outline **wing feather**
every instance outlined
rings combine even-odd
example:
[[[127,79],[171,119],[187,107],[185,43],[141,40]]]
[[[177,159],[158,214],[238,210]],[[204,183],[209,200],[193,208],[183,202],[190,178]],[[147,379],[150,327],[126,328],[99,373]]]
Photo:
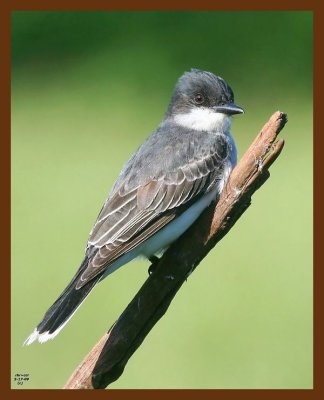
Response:
[[[213,148],[205,148],[200,157],[195,154],[195,140],[189,140],[188,145],[188,157],[184,164],[166,173],[158,171],[155,177],[151,177],[135,187],[128,179],[114,189],[112,197],[107,200],[90,235],[87,251],[93,255],[86,269],[81,276],[78,287],[81,287],[108,267],[122,255],[130,251],[140,244],[178,216],[186,209],[188,203],[205,194],[222,177],[223,155],[224,151],[220,151],[218,145]]]

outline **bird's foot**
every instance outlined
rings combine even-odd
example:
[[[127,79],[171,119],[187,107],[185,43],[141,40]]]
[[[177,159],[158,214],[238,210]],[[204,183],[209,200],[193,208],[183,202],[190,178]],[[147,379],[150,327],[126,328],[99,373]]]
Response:
[[[149,262],[150,260],[151,264],[148,270],[149,275],[151,275],[156,269],[157,265],[160,260],[160,258],[154,255],[150,257],[149,258]]]

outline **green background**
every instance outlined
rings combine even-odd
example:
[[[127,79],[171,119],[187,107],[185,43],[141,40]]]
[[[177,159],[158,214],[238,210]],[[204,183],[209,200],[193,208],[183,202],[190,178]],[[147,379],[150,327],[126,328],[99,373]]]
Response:
[[[30,373],[30,381],[21,387],[12,382],[14,388],[61,388],[78,363],[121,313],[147,277],[148,262],[133,262],[122,268],[98,286],[66,327],[54,341],[22,348],[23,342],[73,275],[81,260],[89,231],[122,165],[143,140],[157,127],[165,111],[177,78],[192,67],[209,70],[225,78],[234,90],[236,102],[247,111],[243,116],[235,116],[232,130],[241,156],[271,114],[278,109],[288,113],[289,122],[281,134],[286,140],[285,150],[271,169],[271,179],[254,195],[252,205],[231,231],[206,258],[183,286],[168,311],[130,360],[122,376],[110,388],[312,388],[312,16],[311,12],[15,12],[12,16],[12,364],[12,373]]]

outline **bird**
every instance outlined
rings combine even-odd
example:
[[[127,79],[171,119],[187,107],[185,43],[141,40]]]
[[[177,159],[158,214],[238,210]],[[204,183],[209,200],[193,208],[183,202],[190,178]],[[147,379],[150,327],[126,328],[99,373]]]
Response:
[[[89,235],[82,263],[70,282],[46,313],[40,322],[23,344],[28,345],[36,341],[43,343],[56,336],[73,316],[84,300],[95,286],[114,271],[134,259],[143,256],[152,261],[156,256],[161,254],[193,224],[199,216],[213,201],[217,202],[230,174],[237,162],[237,148],[231,132],[232,115],[245,113],[243,109],[234,103],[234,93],[224,79],[210,72],[197,69],[192,69],[180,76],[176,83],[171,99],[160,125],[143,143],[124,165],[107,199],[104,203],[95,223]]]

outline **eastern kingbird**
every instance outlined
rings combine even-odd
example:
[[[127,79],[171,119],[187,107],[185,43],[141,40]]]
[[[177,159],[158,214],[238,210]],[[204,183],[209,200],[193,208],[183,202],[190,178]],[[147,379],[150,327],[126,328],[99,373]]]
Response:
[[[232,114],[243,113],[243,109],[235,105],[233,91],[223,79],[209,72],[193,69],[180,76],[165,115],[159,127],[151,134],[126,163],[102,208],[88,239],[84,260],[71,281],[56,301],[48,310],[39,324],[24,343],[28,345],[37,340],[42,343],[55,337],[67,323],[96,284],[121,266],[139,256],[150,258],[164,250],[190,227],[202,212],[213,200],[217,201],[233,168],[237,161],[237,152],[235,142],[230,132]]]

